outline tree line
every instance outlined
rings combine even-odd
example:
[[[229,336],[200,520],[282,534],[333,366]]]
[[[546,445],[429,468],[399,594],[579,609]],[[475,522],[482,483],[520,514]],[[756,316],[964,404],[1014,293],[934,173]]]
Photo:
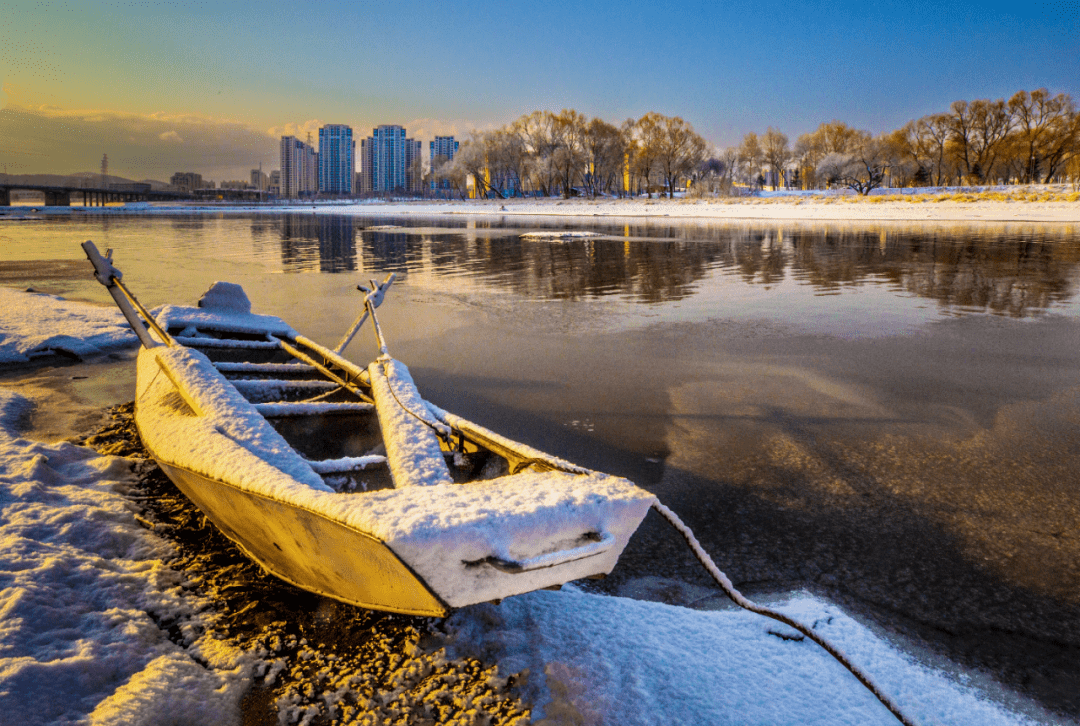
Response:
[[[504,198],[523,195],[564,196],[663,194],[672,197],[676,189],[688,185],[692,194],[712,195],[767,186],[811,189],[844,186],[863,194],[887,184],[891,187],[1039,183],[1080,178],[1080,116],[1070,95],[1041,89],[1017,92],[1010,99],[955,101],[946,112],[927,115],[878,137],[834,119],[791,142],[785,134],[770,126],[763,134],[747,133],[739,145],[721,149],[710,146],[684,119],[651,112],[616,126],[599,118],[588,118],[574,110],[532,112],[499,129],[472,133],[452,159],[432,158],[429,174],[437,186],[465,197],[471,180],[478,195]]]
[[[557,114],[547,111],[534,111],[499,129],[472,133],[450,161],[438,156],[432,160],[431,174],[436,182],[463,194],[470,179],[480,195],[502,197],[538,194],[545,196],[561,196],[615,194],[666,192],[671,197],[676,188],[695,174],[710,150],[707,143],[684,119],[650,112],[638,119],[629,119],[617,127],[599,118],[589,119],[571,108]]]

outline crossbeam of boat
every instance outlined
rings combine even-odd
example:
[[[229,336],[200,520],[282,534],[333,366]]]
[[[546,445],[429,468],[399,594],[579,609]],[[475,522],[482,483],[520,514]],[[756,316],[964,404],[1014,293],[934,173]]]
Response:
[[[374,408],[372,404],[363,402],[269,402],[253,404],[256,410],[266,417],[290,417],[316,415],[339,415],[371,412]]]
[[[246,396],[250,393],[257,392],[284,391],[309,392],[337,390],[341,387],[339,383],[322,379],[302,380],[274,379],[234,379],[230,382]]]
[[[177,342],[188,347],[199,348],[228,348],[251,349],[273,349],[279,347],[279,343],[276,339],[258,340],[224,339],[205,337],[181,336],[177,335],[172,338]]]
[[[309,465],[320,475],[346,473],[364,470],[370,467],[387,465],[386,456],[375,455],[357,457],[343,457],[334,459],[316,460],[308,460]]]
[[[293,374],[314,373],[317,369],[312,366],[301,363],[267,363],[233,362],[218,361],[212,364],[222,373],[264,373],[268,374],[279,373]]]

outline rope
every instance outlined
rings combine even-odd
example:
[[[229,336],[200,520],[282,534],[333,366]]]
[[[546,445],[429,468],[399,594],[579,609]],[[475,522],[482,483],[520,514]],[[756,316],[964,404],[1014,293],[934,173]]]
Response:
[[[784,614],[752,602],[742,595],[733,585],[728,577],[719,569],[702,547],[692,532],[671,509],[657,501],[652,506],[662,516],[682,535],[701,563],[729,598],[742,608],[788,625],[819,645],[846,668],[905,726],[916,726],[915,722],[905,716],[891,698],[886,694],[865,674],[846,657],[840,650],[810,628]]]

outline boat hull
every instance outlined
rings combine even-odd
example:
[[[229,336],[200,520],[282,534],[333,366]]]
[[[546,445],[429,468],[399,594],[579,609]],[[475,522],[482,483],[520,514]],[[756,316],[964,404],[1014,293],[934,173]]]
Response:
[[[417,575],[378,539],[314,512],[263,496],[158,460],[159,465],[169,478],[211,521],[218,529],[241,548],[245,554],[275,576],[297,587],[361,607],[412,615],[442,617],[450,609],[436,597]]]

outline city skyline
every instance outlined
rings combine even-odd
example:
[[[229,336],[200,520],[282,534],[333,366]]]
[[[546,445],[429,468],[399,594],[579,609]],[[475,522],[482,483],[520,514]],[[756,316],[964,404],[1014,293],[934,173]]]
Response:
[[[302,8],[277,3],[218,6],[165,4],[29,3],[16,0],[0,16],[0,163],[8,173],[67,173],[93,170],[106,152],[113,172],[127,177],[167,179],[174,171],[193,170],[213,179],[243,179],[254,167],[275,168],[281,135],[303,139],[331,123],[363,129],[396,123],[425,144],[439,134],[466,140],[470,130],[498,127],[529,111],[569,108],[616,123],[652,111],[685,117],[708,141],[720,147],[738,143],[744,133],[776,126],[793,138],[835,118],[879,134],[962,99],[1010,97],[1016,90],[1043,87],[1080,97],[1080,5],[1074,2],[1033,3],[1003,11],[972,3],[810,4],[795,12],[777,3],[710,5],[703,4],[599,3],[579,8],[516,6],[479,9],[406,2],[384,7],[328,3]]]

